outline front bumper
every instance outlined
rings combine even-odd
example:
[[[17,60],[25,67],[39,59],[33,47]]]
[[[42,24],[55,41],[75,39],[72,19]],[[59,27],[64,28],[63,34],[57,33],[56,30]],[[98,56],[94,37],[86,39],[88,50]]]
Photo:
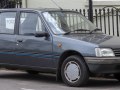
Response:
[[[120,57],[104,57],[106,58],[100,57],[85,57],[85,60],[87,64],[90,71],[90,72],[95,73],[120,73]]]

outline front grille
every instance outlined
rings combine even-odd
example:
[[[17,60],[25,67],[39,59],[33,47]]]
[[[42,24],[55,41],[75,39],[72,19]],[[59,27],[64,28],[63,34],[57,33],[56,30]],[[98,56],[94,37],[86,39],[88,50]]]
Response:
[[[116,48],[118,49],[113,49],[113,51],[116,57],[120,57],[120,48]]]

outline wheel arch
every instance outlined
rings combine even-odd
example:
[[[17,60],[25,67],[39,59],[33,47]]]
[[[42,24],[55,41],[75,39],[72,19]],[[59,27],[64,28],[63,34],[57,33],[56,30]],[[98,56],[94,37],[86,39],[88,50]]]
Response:
[[[73,50],[68,50],[64,52],[63,52],[60,57],[59,60],[57,68],[57,80],[61,80],[61,68],[62,64],[66,58],[72,55],[77,55],[81,57],[84,61],[88,69],[87,63],[86,63],[84,58],[82,54],[80,52]]]

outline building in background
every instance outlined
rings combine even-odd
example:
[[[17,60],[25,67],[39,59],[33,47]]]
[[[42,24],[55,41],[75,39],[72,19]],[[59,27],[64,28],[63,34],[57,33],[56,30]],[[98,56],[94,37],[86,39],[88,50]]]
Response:
[[[56,3],[64,9],[87,9],[88,7],[88,0],[54,0]],[[44,8],[59,8],[51,1],[53,0],[22,0],[22,7],[25,8],[41,8],[39,7]],[[113,1],[115,0],[111,1],[107,0],[109,1],[95,1],[93,0],[93,7],[98,9],[101,8],[108,6],[111,6],[120,7],[120,1]]]
[[[51,1],[53,0],[22,0],[23,6],[25,8],[41,8],[39,7],[46,8],[59,8]],[[65,9],[76,9],[85,8],[86,2],[86,0],[54,0],[59,6]]]
[[[0,7],[3,8],[20,8],[18,7],[27,8],[59,8],[51,1],[55,1],[58,5],[64,9],[88,9],[88,3],[89,5],[88,1],[90,0],[0,0]],[[109,6],[120,7],[120,1],[114,1],[116,0],[111,1],[107,0],[109,1],[95,1],[93,0],[93,8],[96,9],[101,9],[107,6]]]

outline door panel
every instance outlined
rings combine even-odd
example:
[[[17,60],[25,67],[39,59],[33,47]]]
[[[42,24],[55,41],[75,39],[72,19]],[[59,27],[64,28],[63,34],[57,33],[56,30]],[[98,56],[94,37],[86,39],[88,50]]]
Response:
[[[17,36],[17,40],[22,39],[23,41],[19,43],[18,44],[16,47],[17,59],[20,59],[16,61],[18,62],[17,63],[21,65],[35,66],[40,67],[52,67],[53,65],[52,57],[53,58],[52,54],[53,56],[52,51],[52,44],[51,40],[48,39],[50,38],[46,39],[45,37],[40,38],[39,36],[39,38],[32,36]]]
[[[14,52],[16,44],[15,40],[15,36],[14,35],[10,35],[0,34],[0,63],[9,64],[13,64],[14,62]]]
[[[50,68],[54,67],[52,57],[53,59],[52,48],[52,38],[48,37],[49,38],[43,37],[35,37],[34,33],[42,31],[46,32],[46,29],[44,25],[41,20],[41,19],[38,14],[30,12],[28,13],[29,12],[24,13],[26,12],[21,12],[20,19],[19,30],[19,34],[21,34],[16,37],[16,45],[15,49],[16,55],[16,64],[28,66],[41,67],[47,68],[50,67],[52,67]]]

